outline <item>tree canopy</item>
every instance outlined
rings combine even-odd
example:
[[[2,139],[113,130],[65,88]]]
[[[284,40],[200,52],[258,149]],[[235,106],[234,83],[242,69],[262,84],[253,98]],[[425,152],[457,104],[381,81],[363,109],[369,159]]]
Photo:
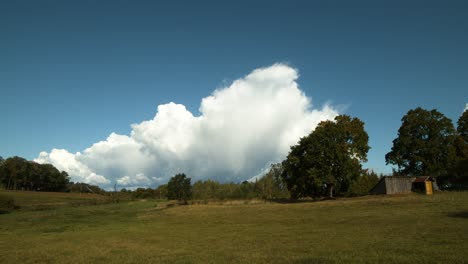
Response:
[[[170,179],[167,186],[167,195],[168,199],[178,200],[180,201],[184,200],[185,201],[191,198],[192,197],[191,180],[191,179],[186,177],[186,175],[182,173],[183,174],[177,174]]]
[[[458,124],[457,129],[458,134],[455,142],[456,154],[455,162],[449,169],[447,177],[443,178],[445,184],[451,188],[458,189],[468,189],[468,111],[464,111],[464,113],[460,117],[457,123]]]
[[[69,177],[67,173],[63,171],[61,172],[52,165],[50,164],[39,164],[35,162],[27,160],[16,156],[5,160],[0,166],[0,184],[4,186],[4,188],[14,190],[24,190],[47,191],[61,191],[67,188],[67,185],[69,181]]]
[[[409,111],[402,119],[402,124],[398,131],[398,137],[393,142],[392,150],[384,156],[387,164],[393,164],[398,166],[398,172],[405,175],[411,175],[416,176],[425,175],[438,176],[447,173],[447,169],[453,164],[455,153],[454,143],[456,138],[456,132],[451,120],[435,109],[429,111],[419,107]]]
[[[468,144],[468,110],[465,110],[461,116],[460,117],[457,123],[457,131],[461,138]]]
[[[291,150],[283,164],[283,169],[282,176],[288,187],[292,198],[307,197],[316,197],[325,195],[334,191],[339,195],[344,194],[348,189],[352,181],[362,174],[361,162],[367,161],[367,153],[370,148],[368,145],[368,135],[364,128],[364,122],[356,118],[352,118],[346,115],[341,115],[336,117],[334,121],[325,121],[320,123],[314,131],[307,136],[300,139],[299,143],[291,148]]]

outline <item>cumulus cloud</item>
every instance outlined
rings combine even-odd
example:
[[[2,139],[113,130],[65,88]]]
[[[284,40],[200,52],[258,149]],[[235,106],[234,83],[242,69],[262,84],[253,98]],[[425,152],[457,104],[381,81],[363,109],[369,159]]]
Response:
[[[464,112],[468,110],[468,103],[465,105]]]
[[[53,149],[50,153],[45,152],[41,152],[38,157],[35,161],[39,163],[48,163],[52,164],[62,171],[66,171],[72,177],[74,181],[81,182],[89,183],[99,185],[106,185],[112,183],[103,176],[97,174],[84,164],[78,160],[81,155],[80,153],[73,154],[63,149]]]
[[[134,177],[126,176],[125,176],[117,180],[117,183],[122,186],[132,187],[136,187],[143,186],[151,184],[151,180],[143,174],[142,173],[138,173],[140,174],[136,174]]]
[[[49,153],[43,151],[35,161],[43,163],[51,163],[60,169],[69,172],[73,180],[92,183],[105,187],[117,183],[121,187],[154,186],[165,182],[176,173],[183,172],[194,180],[215,179],[223,182],[247,180],[258,174],[273,162],[278,162],[285,158],[291,145],[296,144],[299,138],[311,132],[320,121],[333,119],[339,113],[332,106],[326,105],[320,109],[312,109],[311,99],[300,90],[297,83],[298,71],[290,66],[282,64],[276,64],[269,67],[257,69],[228,86],[215,90],[210,96],[203,98],[199,109],[200,115],[195,117],[184,105],[173,103],[159,105],[154,118],[131,126],[132,130],[130,135],[120,135],[113,133],[105,140],[94,144],[81,153],[72,154],[65,150],[54,149]]]

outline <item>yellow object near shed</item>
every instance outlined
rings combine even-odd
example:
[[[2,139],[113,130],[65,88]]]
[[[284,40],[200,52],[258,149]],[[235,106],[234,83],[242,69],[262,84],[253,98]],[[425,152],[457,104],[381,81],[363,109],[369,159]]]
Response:
[[[424,193],[427,195],[432,195],[433,193],[433,184],[434,180],[432,177],[426,176],[424,177],[417,177],[413,182],[413,190]]]
[[[432,183],[431,181],[426,181],[426,193],[427,195],[431,195],[433,194]]]

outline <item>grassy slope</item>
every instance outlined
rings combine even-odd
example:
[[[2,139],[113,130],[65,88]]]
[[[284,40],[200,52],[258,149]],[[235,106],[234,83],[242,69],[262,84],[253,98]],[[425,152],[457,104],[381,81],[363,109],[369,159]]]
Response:
[[[390,197],[380,196],[311,203],[285,204],[255,204],[187,206],[164,209],[162,205],[155,207],[155,201],[148,201],[76,207],[66,207],[50,210],[17,212],[0,216],[0,252],[4,252],[0,262],[9,263],[221,263],[437,263],[464,263],[468,258],[468,192],[462,193],[439,193],[431,197],[416,195]]]

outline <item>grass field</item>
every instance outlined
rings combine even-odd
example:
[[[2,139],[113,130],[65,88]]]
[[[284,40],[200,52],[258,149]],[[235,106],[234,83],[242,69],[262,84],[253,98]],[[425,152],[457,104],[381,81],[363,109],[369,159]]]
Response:
[[[134,201],[122,203],[75,206],[60,206],[45,210],[38,201],[43,200],[50,204],[85,201],[90,197],[70,197],[65,194],[8,193],[16,198],[22,209],[9,214],[0,215],[0,263],[464,263],[468,261],[468,192],[449,192],[426,196],[414,194],[402,196],[376,196],[330,201],[297,203],[291,204],[230,202],[232,203],[167,207],[163,201]]]

